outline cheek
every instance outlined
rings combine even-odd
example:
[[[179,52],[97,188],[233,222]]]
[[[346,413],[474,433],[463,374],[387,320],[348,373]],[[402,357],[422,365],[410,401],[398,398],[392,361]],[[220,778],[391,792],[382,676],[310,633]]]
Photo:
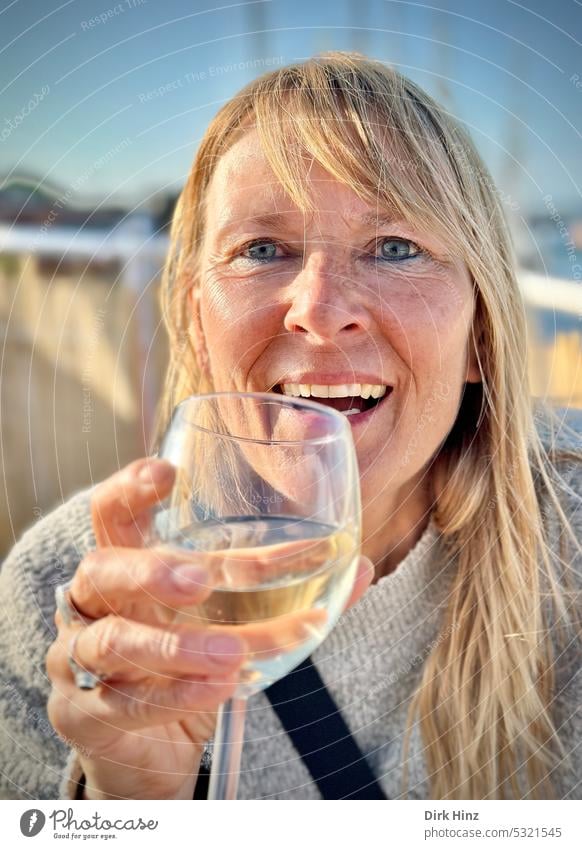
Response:
[[[470,285],[466,281],[455,279],[452,275],[432,276],[428,279],[424,276],[416,278],[408,274],[406,280],[395,280],[382,293],[380,323],[393,348],[412,373],[432,379],[440,372],[447,374],[462,373],[473,314],[473,303]]]
[[[418,471],[435,452],[453,427],[458,411],[464,383],[467,345],[472,321],[473,305],[470,285],[463,291],[460,286],[437,289],[425,279],[421,285],[402,287],[399,291],[392,289],[392,298],[384,303],[385,332],[391,347],[401,361],[404,384],[393,409],[394,420],[392,433],[394,438],[388,450],[397,453],[408,472]]]
[[[228,287],[209,280],[203,286],[200,305],[201,319],[211,364],[216,371],[221,368],[236,371],[245,371],[250,363],[255,361],[265,347],[276,335],[280,320],[277,310],[272,305],[261,303],[249,293],[248,287]]]

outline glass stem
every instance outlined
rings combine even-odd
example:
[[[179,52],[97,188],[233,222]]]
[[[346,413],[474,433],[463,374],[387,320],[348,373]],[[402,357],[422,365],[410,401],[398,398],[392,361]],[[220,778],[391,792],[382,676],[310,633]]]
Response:
[[[209,800],[236,799],[240,772],[240,765],[243,743],[246,706],[246,698],[231,698],[221,706],[218,713],[208,797]]]

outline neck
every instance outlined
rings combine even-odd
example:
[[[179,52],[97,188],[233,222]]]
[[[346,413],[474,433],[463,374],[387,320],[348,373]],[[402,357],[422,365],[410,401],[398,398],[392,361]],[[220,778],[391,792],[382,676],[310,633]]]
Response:
[[[384,500],[380,506],[378,499],[370,505],[363,504],[362,553],[371,559],[375,567],[374,582],[394,571],[420,538],[428,525],[433,503],[430,486],[424,471],[424,480],[415,480],[408,483],[392,496],[388,505]]]

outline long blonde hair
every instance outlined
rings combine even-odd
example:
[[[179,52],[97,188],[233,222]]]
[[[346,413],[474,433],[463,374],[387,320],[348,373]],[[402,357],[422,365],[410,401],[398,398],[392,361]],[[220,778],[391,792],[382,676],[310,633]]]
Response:
[[[206,132],[176,209],[162,295],[163,311],[170,342],[170,359],[164,396],[159,407],[158,434],[166,427],[171,409],[187,395],[210,389],[197,358],[187,291],[197,286],[199,246],[204,235],[204,197],[218,159],[251,124],[255,128],[275,174],[299,208],[311,208],[304,182],[306,154],[368,201],[436,232],[470,269],[475,289],[474,339],[483,383],[467,385],[456,422],[433,467],[436,498],[434,516],[447,553],[457,560],[456,576],[439,640],[426,661],[410,707],[407,738],[418,717],[433,798],[547,798],[553,794],[549,773],[566,756],[550,714],[555,650],[548,628],[559,639],[557,624],[569,622],[570,594],[566,589],[569,552],[553,557],[539,506],[542,493],[569,534],[570,546],[580,549],[560,504],[557,466],[561,456],[579,461],[579,454],[554,450],[551,434],[543,441],[536,426],[527,380],[526,320],[506,222],[493,184],[471,141],[457,123],[420,88],[382,63],[355,54],[334,52],[260,76],[222,107]],[[526,762],[527,788],[520,784],[519,765]]]

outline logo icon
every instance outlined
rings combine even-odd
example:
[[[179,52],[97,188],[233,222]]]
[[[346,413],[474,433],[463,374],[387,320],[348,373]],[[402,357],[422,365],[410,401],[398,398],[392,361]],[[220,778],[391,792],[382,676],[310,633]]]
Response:
[[[22,814],[20,821],[20,828],[23,835],[29,837],[38,835],[44,826],[46,821],[46,818],[43,812],[37,809],[30,809]]]

